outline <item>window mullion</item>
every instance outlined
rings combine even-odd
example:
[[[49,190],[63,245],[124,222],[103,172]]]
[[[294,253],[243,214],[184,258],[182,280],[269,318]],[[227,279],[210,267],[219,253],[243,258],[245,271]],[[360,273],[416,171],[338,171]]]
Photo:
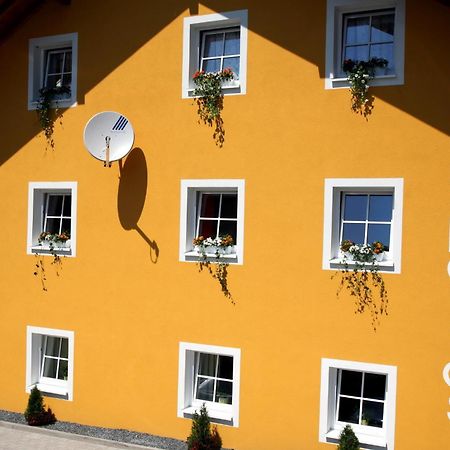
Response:
[[[367,238],[368,238],[369,215],[369,211],[370,197],[371,199],[370,194],[367,194],[367,200],[366,213],[365,226],[365,230],[364,243],[367,244],[368,244]]]
[[[362,423],[362,413],[363,401],[363,397],[365,378],[365,372],[362,372],[362,380],[361,389],[360,402],[359,421],[358,423],[361,425]]]
[[[218,216],[217,229],[216,234],[216,238],[219,237],[219,233],[221,221],[221,213],[223,193],[219,194],[219,203]]]

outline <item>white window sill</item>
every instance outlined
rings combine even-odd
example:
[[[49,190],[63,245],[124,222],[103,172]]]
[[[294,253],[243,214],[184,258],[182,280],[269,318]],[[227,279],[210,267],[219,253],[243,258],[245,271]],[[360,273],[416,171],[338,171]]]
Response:
[[[378,447],[379,448],[387,448],[386,440],[384,436],[376,436],[368,434],[364,434],[356,431],[356,435],[361,444],[364,444]],[[340,434],[342,430],[334,429],[329,431],[326,435],[326,439],[332,441],[339,440]]]
[[[389,74],[385,75],[379,75],[370,80],[369,81],[369,87],[385,86],[398,85],[403,84],[403,81],[395,74]],[[335,78],[330,77],[329,82],[330,80],[331,88],[335,89],[340,88],[349,88],[350,85],[347,77],[339,76]]]
[[[241,94],[241,86],[239,82],[240,81],[232,81],[227,83],[230,83],[222,85],[222,93],[225,95],[232,95]],[[200,96],[194,96],[195,87],[192,87],[187,89],[188,98],[197,98]]]
[[[371,262],[359,262],[355,261],[345,260],[341,257],[337,257],[339,258],[334,258],[329,261],[329,269],[335,269],[340,270],[344,268],[346,263],[350,270],[355,268],[357,264],[359,267],[363,266],[367,266],[369,270],[373,263]],[[390,260],[386,260],[379,262],[375,261],[374,263],[380,272],[387,272],[391,273],[395,271],[394,261]]]
[[[56,101],[52,101],[50,107],[52,109],[63,109],[75,107],[77,106],[77,103],[75,99],[69,98],[71,99],[63,99]],[[28,104],[28,110],[36,110],[38,107],[38,101],[34,101]]]
[[[41,392],[54,394],[62,396],[67,396],[68,394],[68,390],[66,386],[57,386],[48,384],[40,383],[35,383],[37,384],[30,385],[27,390],[31,391],[34,387],[37,387]]]
[[[219,410],[212,408],[208,405],[207,408],[208,414],[210,418],[216,419],[228,422],[232,422],[233,420],[233,416],[230,407],[230,411]],[[182,411],[184,415],[192,415],[196,412],[199,412],[200,408],[199,406],[191,406],[186,408]]]
[[[203,254],[196,251],[190,251],[185,253],[185,257],[187,261],[200,261],[205,260],[211,262],[220,262],[224,260],[227,262],[237,262],[237,253],[227,254],[219,254],[218,256],[214,254]]]
[[[58,254],[69,255],[72,253],[72,249],[70,247],[68,248],[53,247],[51,250],[49,246],[43,246],[37,245],[31,247],[31,252],[33,253],[40,254],[38,253],[47,254]]]

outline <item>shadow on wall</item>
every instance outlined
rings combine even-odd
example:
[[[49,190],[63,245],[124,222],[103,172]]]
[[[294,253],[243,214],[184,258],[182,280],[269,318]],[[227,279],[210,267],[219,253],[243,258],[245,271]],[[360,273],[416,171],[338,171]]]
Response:
[[[134,148],[127,157],[124,164],[120,161],[120,180],[118,192],[118,212],[120,223],[125,230],[136,230],[139,234],[149,246],[150,250],[150,258],[153,263],[157,263],[159,255],[159,248],[156,241],[150,239],[138,225],[145,203],[148,180],[148,174],[146,161],[144,153],[141,148]]]
[[[74,1],[70,7],[54,2],[45,2],[27,20],[26,26],[20,27],[0,43],[0,60],[8,60],[10,69],[1,73],[2,86],[27,86],[28,63],[26,50],[29,38],[71,31],[76,27],[79,35],[78,82],[78,105],[84,105],[86,94],[144,45],[180,16],[198,14],[198,0],[134,0],[133,7],[124,8],[121,0],[110,0],[106,9],[101,2],[90,2],[88,8],[80,6]],[[437,129],[449,135],[448,106],[449,91],[447,82],[450,58],[444,58],[450,8],[437,1],[409,0],[406,15],[407,30],[405,54],[405,85],[372,89],[376,96]],[[315,65],[318,79],[324,77],[326,13],[326,2],[279,0],[275,9],[273,2],[257,0],[202,0],[202,4],[216,11],[230,11],[245,8],[249,10],[250,43],[253,33],[260,36]],[[27,89],[7,89],[2,92],[3,104],[10,106],[8,113],[3,115],[0,127],[3,139],[0,149],[0,164],[6,161],[40,132],[34,111],[27,111]],[[151,77],[152,67],[142,68],[142,77]],[[178,47],[182,47],[182,25],[180,21]],[[262,68],[249,66],[249,75]],[[16,129],[20,122],[20,133],[11,133],[7,131]],[[166,56],[171,62],[176,55],[171,53]],[[92,41],[95,37],[95,51],[92,50]],[[112,92],[113,96],[119,96],[121,92]],[[343,112],[347,112],[347,105],[343,105]],[[255,88],[249,85],[249,93]],[[434,33],[429,31],[432,24]],[[120,33],[110,32],[120,29]]]

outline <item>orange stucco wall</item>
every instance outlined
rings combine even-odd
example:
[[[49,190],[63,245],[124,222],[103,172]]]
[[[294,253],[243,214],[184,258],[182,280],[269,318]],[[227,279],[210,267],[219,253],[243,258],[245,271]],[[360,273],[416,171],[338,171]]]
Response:
[[[181,100],[182,19],[195,11],[196,2],[111,1],[105,10],[102,2],[72,1],[71,7],[48,1],[0,45],[2,100],[0,158],[0,225],[2,240],[0,299],[0,408],[20,412],[26,406],[25,379],[26,325],[75,331],[74,401],[46,399],[60,420],[143,431],[183,439],[189,434],[190,420],[177,418],[178,344],[182,341],[241,348],[240,427],[218,426],[226,447],[248,450],[333,448],[318,441],[321,357],[395,365],[398,369],[395,442],[397,450],[445,448],[449,438],[448,404],[450,392],[442,377],[442,369],[449,360],[449,283],[448,172],[449,165],[448,114],[448,8],[437,2],[407,1],[406,19],[405,85],[374,88],[375,108],[368,121],[351,112],[348,89],[324,90],[326,2],[217,1],[198,6],[198,14],[247,8],[249,18],[247,95],[225,97],[224,120],[227,138],[221,150],[214,145],[211,129],[197,123],[196,109],[191,100]],[[402,272],[384,275],[389,295],[389,314],[374,333],[369,315],[355,315],[353,301],[347,296],[336,299],[337,282],[322,267],[324,178],[404,178]],[[221,294],[217,281],[198,271],[195,264],[179,262],[180,179],[229,178],[246,179],[244,264],[229,267],[229,285],[237,304],[233,305]],[[46,149],[34,112],[27,110],[28,39],[67,32],[79,32],[78,106],[64,111],[62,124],[55,124],[55,150]],[[47,292],[33,274],[35,257],[25,254],[29,181],[78,181],[77,257],[63,259],[59,277],[46,257]],[[116,163],[109,171],[87,154],[82,141],[83,126],[92,115],[103,110],[118,110],[129,118],[136,132],[135,146],[143,151],[147,172],[131,166],[126,198],[119,199],[120,173]],[[126,224],[132,215],[133,189],[145,202],[136,230]],[[154,241],[160,250],[157,258],[148,241]]]

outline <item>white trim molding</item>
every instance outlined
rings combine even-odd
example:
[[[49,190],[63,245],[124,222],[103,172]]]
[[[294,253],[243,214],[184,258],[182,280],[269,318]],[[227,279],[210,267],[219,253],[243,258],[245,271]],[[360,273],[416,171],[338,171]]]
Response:
[[[65,98],[53,103],[52,106],[63,108],[73,107],[77,105],[77,76],[78,54],[78,32],[65,34],[48,36],[30,39],[29,44],[28,92],[28,109],[33,110],[37,108],[39,96],[39,89],[43,88],[46,57],[47,51],[69,48],[72,50],[72,68],[71,91],[70,98]]]
[[[405,24],[405,0],[327,0],[326,36],[325,84],[325,89],[340,88],[348,88],[349,84],[346,76],[341,67],[342,61],[342,41],[344,21],[344,15],[350,13],[361,13],[393,8],[395,12],[394,35],[394,71],[385,75],[376,76],[373,80],[370,81],[370,86],[379,86],[400,85],[404,84]]]
[[[28,197],[28,213],[27,236],[27,246],[26,250],[27,254],[50,254],[54,253],[72,257],[76,256],[76,249],[77,235],[76,231],[77,215],[77,182],[29,182]],[[38,238],[43,229],[43,222],[45,203],[45,197],[49,194],[70,194],[71,198],[71,217],[70,246],[66,248],[55,248],[51,250],[39,245]]]
[[[229,255],[221,255],[220,260],[229,263],[243,264],[244,234],[244,212],[245,190],[245,180],[241,179],[187,179],[181,180],[180,207],[180,233],[179,260],[184,261],[197,262],[202,258],[198,253],[194,251],[192,242],[195,236],[198,211],[198,194],[203,192],[214,193],[237,193],[237,226],[235,252]],[[215,258],[209,258],[213,263]]]
[[[403,197],[403,178],[338,178],[336,179],[325,179],[324,202],[324,223],[322,269],[327,270],[331,269],[335,270],[342,267],[342,259],[340,255],[340,232],[341,210],[341,198],[343,193],[393,193],[393,204],[390,245],[389,252],[386,252],[385,260],[377,263],[381,272],[401,273],[402,235]],[[353,264],[349,261],[349,267]]]
[[[203,402],[207,409],[209,415],[213,422],[235,427],[239,427],[240,376],[241,350],[237,348],[182,342],[180,342],[179,347],[178,397],[177,416],[183,418],[191,418],[194,412],[198,412]],[[225,404],[199,401],[194,398],[195,370],[195,364],[196,354],[205,353],[223,356],[229,356],[233,358],[232,404]]]
[[[25,389],[28,394],[35,386],[45,394],[51,394],[57,397],[73,401],[74,352],[74,332],[70,331],[31,326],[27,326],[26,355],[26,382]],[[42,379],[41,374],[43,355],[43,339],[48,336],[59,337],[68,339],[68,363],[67,380],[60,380],[58,379],[52,380],[48,378]]]
[[[225,95],[236,94],[245,94],[247,81],[247,52],[248,30],[248,10],[238,10],[235,11],[187,17],[184,19],[183,38],[182,86],[182,98],[192,98],[195,87],[192,78],[194,74],[199,68],[201,40],[201,32],[221,28],[236,27],[240,27],[240,63],[239,78],[238,82],[223,87],[223,92]]]
[[[338,371],[343,370],[356,371],[386,376],[386,387],[383,418],[383,428],[350,424],[359,440],[361,447],[376,450],[394,450],[395,436],[396,399],[397,381],[397,366],[323,358],[322,358],[321,370],[319,437],[319,442],[337,444],[339,436],[345,424],[337,421],[336,414],[336,405],[338,393]]]

